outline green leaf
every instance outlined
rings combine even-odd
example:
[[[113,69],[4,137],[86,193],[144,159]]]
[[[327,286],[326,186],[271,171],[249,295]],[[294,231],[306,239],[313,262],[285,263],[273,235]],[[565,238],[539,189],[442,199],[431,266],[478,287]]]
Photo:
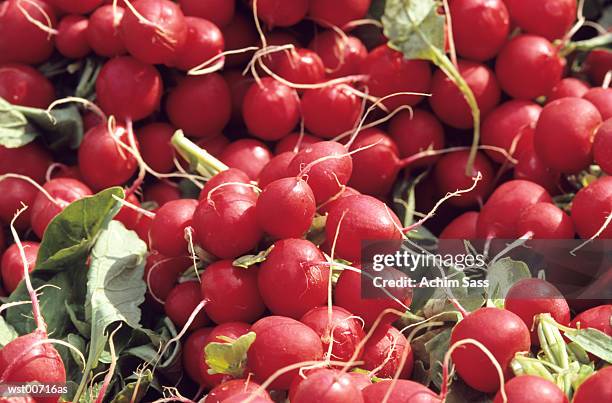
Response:
[[[221,343],[217,342],[211,342],[205,348],[205,360],[209,367],[209,374],[226,374],[235,377],[241,377],[244,371],[247,358],[246,353],[256,338],[255,332],[249,332],[235,340]]]
[[[142,400],[153,380],[153,373],[148,369],[141,374],[136,375],[137,379],[133,382],[128,383],[116,394],[111,403],[137,403]]]
[[[84,311],[82,306],[75,305],[69,304],[66,301],[65,307],[70,319],[72,323],[82,336],[90,337],[89,336],[91,332],[91,328],[90,323],[85,322],[85,321],[80,319],[80,317],[84,316]]]
[[[532,277],[529,268],[523,261],[516,261],[507,257],[497,261],[488,268],[487,277],[489,281],[489,287],[487,291],[488,298],[495,307],[504,308],[504,299],[508,291],[514,284],[520,280]]]
[[[564,331],[564,335],[573,342],[574,342],[588,352],[604,360],[609,363],[612,363],[612,338],[599,330],[591,328],[586,328],[584,329],[573,329]]]
[[[255,255],[245,255],[234,260],[232,264],[236,267],[249,268],[250,266],[264,262],[275,246],[273,245],[266,249],[267,250],[262,251]]]
[[[439,389],[442,383],[442,366],[446,352],[447,352],[450,345],[450,339],[452,330],[451,328],[447,328],[425,343],[425,348],[429,355],[429,366],[430,379]]]
[[[5,321],[4,317],[0,316],[0,348],[2,348],[10,342],[19,336],[14,327],[9,324]]]
[[[451,384],[445,403],[463,403],[467,402],[474,403],[493,403],[493,397],[481,392],[477,391],[467,386],[462,380],[458,379]]]
[[[29,126],[26,117],[7,101],[0,97],[0,145],[9,148],[17,148],[26,145],[35,139],[38,134],[34,129]]]
[[[113,197],[125,198],[122,188],[116,187],[104,190],[93,196],[83,198],[72,203],[51,221],[44,234],[38,254],[36,265],[36,270],[66,270],[81,264],[86,261],[90,250],[100,232],[117,213],[121,206]]]

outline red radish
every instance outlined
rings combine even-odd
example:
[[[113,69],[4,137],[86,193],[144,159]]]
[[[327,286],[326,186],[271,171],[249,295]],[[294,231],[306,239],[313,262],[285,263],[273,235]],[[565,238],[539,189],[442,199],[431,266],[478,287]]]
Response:
[[[537,278],[527,278],[517,282],[510,288],[505,296],[505,309],[519,316],[531,331],[531,343],[534,345],[539,345],[539,341],[536,327],[538,323],[534,323],[536,315],[546,313],[550,314],[555,321],[565,326],[569,325],[570,317],[570,309],[567,302],[560,291],[552,284],[544,280]]]
[[[233,142],[225,148],[219,157],[220,160],[231,168],[237,168],[246,173],[251,180],[256,180],[264,167],[267,165],[271,158],[271,154],[267,146],[259,141],[251,139],[242,139]]]
[[[529,329],[518,316],[509,311],[496,308],[480,308],[459,322],[453,329],[451,336],[451,345],[461,340],[473,339],[483,344],[493,355],[500,365],[506,376],[511,374],[509,365],[515,354],[521,352],[529,351],[530,345]],[[452,357],[458,375],[470,386],[479,391],[489,393],[496,392],[500,388],[498,374],[487,355],[474,345],[466,345],[454,350]]]
[[[246,380],[240,379],[238,380],[230,380],[216,386],[210,391],[206,397],[206,403],[225,403],[228,399],[245,394],[247,398],[261,386],[252,380],[248,379]],[[265,402],[270,402],[271,400],[267,392],[263,391],[263,398]],[[258,403],[258,400],[250,400],[256,403]],[[239,402],[243,402],[247,399],[236,401]]]
[[[140,239],[146,242],[149,247],[150,247],[151,242],[149,234],[153,219],[146,215],[142,214],[139,219],[134,230],[138,235]],[[151,212],[155,213],[156,209]]]
[[[199,361],[203,359],[204,353],[204,348],[208,337],[213,329],[209,327],[207,328],[201,328],[191,333],[182,346],[182,363],[186,373],[190,379],[199,384],[204,384],[203,380],[200,374],[200,366]]]
[[[452,20],[453,37],[458,54],[470,60],[483,61],[493,58],[499,51],[505,42],[510,28],[510,20],[507,8],[502,0],[457,0],[449,2],[449,9]]]
[[[399,219],[384,203],[373,197],[365,195],[355,195],[339,199],[329,211],[326,227],[326,235],[328,240],[334,240],[338,231],[335,249],[337,256],[355,263],[361,260],[361,253],[362,241],[373,240],[402,240],[402,235],[399,230],[401,226]],[[352,312],[350,308],[345,307]]]
[[[58,178],[67,178],[76,179],[82,181],[83,179],[81,174],[77,166],[65,166],[61,164],[56,169],[52,170],[50,177],[51,179]]]
[[[219,134],[229,120],[231,112],[231,102],[229,89],[226,82],[220,75],[215,73],[202,76],[190,76],[183,78],[175,88],[170,91],[166,103],[166,111],[171,122],[176,127],[182,129],[189,135],[199,137],[208,137]]]
[[[234,16],[235,6],[235,0],[179,0],[180,7],[186,16],[190,16],[202,18],[208,20],[222,28],[229,24],[232,20]]]
[[[360,132],[350,147],[350,151],[354,151],[362,148],[366,148],[352,155],[353,169],[351,178],[347,184],[362,193],[377,196],[384,196],[388,194],[397,178],[398,172],[401,166],[398,148],[394,141],[385,133],[379,129],[371,128]]]
[[[24,277],[23,263],[21,259],[19,250],[16,244],[12,244],[4,253],[0,264],[2,277],[3,288],[10,294],[15,290]],[[35,264],[40,244],[37,242],[23,242],[22,245],[23,245],[30,272],[35,269]]]
[[[0,253],[3,253],[6,249],[6,241],[4,233],[4,229],[0,229]],[[2,290],[3,292],[5,291],[3,290]]]
[[[328,214],[334,204],[338,202],[340,199],[354,195],[362,194],[354,189],[350,187],[346,186],[341,192],[333,197],[323,204],[319,206],[318,210],[320,214],[324,215]]]
[[[276,145],[274,151],[277,155],[288,151],[297,152],[307,147],[312,144],[321,141],[318,138],[309,134],[305,133],[301,137],[299,133],[295,132],[286,136],[279,141]]]
[[[510,100],[497,107],[487,115],[482,124],[481,143],[485,145],[497,147],[505,149],[511,155],[520,155],[530,144],[531,138],[542,109],[539,105],[530,101],[518,100]],[[489,157],[500,164],[506,161],[506,157],[501,153],[491,150],[485,150]],[[513,144],[515,152],[512,153]]]
[[[28,395],[27,396],[11,397],[0,397],[0,403],[36,403],[38,402]]]
[[[434,171],[435,179],[439,190],[444,194],[470,188],[474,181],[472,177],[466,176],[465,171],[469,157],[469,150],[462,150],[443,155],[435,166]],[[448,203],[454,205],[464,207],[476,204],[477,202],[482,201],[488,196],[491,191],[495,174],[494,168],[489,160],[482,152],[476,154],[473,166],[473,175],[482,174],[482,179],[471,192],[462,194],[462,196],[449,199]]]
[[[596,234],[604,224],[612,209],[612,177],[606,176],[598,179],[579,191],[573,201],[572,206],[571,213],[577,233],[584,239],[590,238]],[[598,237],[604,239],[612,238],[612,225],[609,225]]]
[[[389,124],[388,133],[396,144],[401,158],[406,158],[423,151],[428,150],[438,150],[444,148],[445,141],[444,134],[444,129],[436,117],[429,112],[421,109],[416,109],[412,111],[402,111],[393,117]],[[437,156],[431,156],[414,161],[411,165],[413,167],[422,167],[430,165],[439,159]]]
[[[449,223],[440,234],[439,239],[477,240],[477,224],[479,213],[471,211],[462,214]]]
[[[328,77],[335,78],[358,74],[360,66],[367,56],[367,49],[360,39],[354,36],[341,37],[338,33],[332,30],[328,30],[316,34],[310,43],[309,48],[316,52],[324,63]]]
[[[258,278],[259,289],[265,304],[273,314],[286,316],[297,319],[301,317],[312,308],[323,305],[327,302],[327,295],[330,272],[324,256],[315,245],[309,241],[301,239],[285,239],[276,242],[272,250],[264,262],[260,266]]]
[[[296,48],[300,48],[301,45],[297,38],[290,32],[286,31],[275,30],[265,37],[267,46],[281,46],[292,45]],[[273,52],[265,55],[262,60],[266,67],[273,71],[277,71],[278,65],[282,59],[287,58],[290,50],[287,49],[282,51]],[[257,46],[263,47],[263,44],[260,39]],[[264,70],[257,66],[258,72],[260,69],[262,74],[266,72]]]
[[[289,2],[281,0],[257,0],[256,4],[257,10],[257,16],[267,24],[271,28],[278,26],[283,27],[288,27],[296,24],[304,18],[308,10],[309,0],[296,0]],[[251,7],[254,7],[254,0],[249,1]]]
[[[185,238],[185,229],[191,225],[198,202],[192,199],[179,199],[167,203],[160,207],[156,213],[151,225],[150,232],[151,242],[154,249],[167,256],[172,257],[183,255],[188,253],[188,242]]]
[[[250,133],[264,140],[279,140],[288,134],[294,129],[298,122],[300,114],[300,105],[298,96],[295,90],[279,82],[272,78],[267,77],[262,79],[259,83],[253,83],[245,95],[242,107],[242,111],[244,120]]]
[[[612,69],[612,51],[604,48],[600,48],[598,49],[594,49],[588,53],[584,66],[584,69],[591,80],[592,84],[597,86],[602,85],[608,71]]]
[[[400,311],[406,310],[401,304],[386,296],[383,298],[365,298],[362,295],[362,283],[361,274],[351,270],[345,269],[340,275],[335,288],[335,304],[345,309],[364,320],[366,329],[371,328],[378,316],[386,309],[394,309]],[[405,289],[400,292],[404,295],[397,295],[398,299],[406,306],[410,306],[412,298],[410,289]],[[398,317],[391,313],[383,316],[379,326],[384,326],[393,322]],[[386,270],[394,270],[388,267]],[[398,275],[401,272],[397,271]]]
[[[588,101],[578,98],[563,98],[548,104],[543,109],[537,124],[534,139],[536,153],[546,165],[555,170],[565,173],[576,173],[587,167],[592,161],[592,144],[596,129],[601,123],[601,116],[596,108]]]
[[[53,203],[45,195],[39,192],[31,208],[31,222],[34,233],[41,239],[50,221],[71,203],[84,197],[93,195],[91,189],[81,182],[77,180],[66,178],[59,178],[48,181],[43,187],[47,192],[57,203]]]
[[[143,21],[130,10],[126,10],[121,22],[120,27],[124,44],[131,55],[142,62],[152,64],[166,64],[172,61],[179,49],[183,47],[187,40],[188,30],[184,15],[177,4],[169,0],[137,0],[133,5],[137,12],[147,21]]]
[[[251,197],[255,202],[257,195],[251,186],[240,186],[239,184],[244,184],[246,185],[250,183],[249,177],[242,171],[236,168],[232,168],[220,172],[214,176],[206,183],[199,196],[199,200],[206,200],[209,194],[214,190],[213,195],[218,195],[224,193],[236,193]]]
[[[359,97],[350,91],[350,89],[339,85],[334,86],[328,86],[318,89],[312,89],[305,91],[302,97],[301,102],[302,113],[306,129],[314,135],[324,138],[331,138],[354,129],[359,121],[361,113],[361,101]]]
[[[597,371],[586,379],[578,388],[575,393],[572,402],[575,403],[588,403],[598,401],[610,401],[612,398],[612,367],[606,367]]]
[[[325,69],[322,61],[316,53],[308,49],[298,48],[289,52],[286,57],[280,58],[276,66],[276,72],[279,76],[292,83],[299,84],[314,84],[319,83],[325,80]]]
[[[560,179],[560,173],[546,166],[538,156],[535,151],[535,150],[532,143],[516,156],[518,161],[514,168],[514,178],[526,180],[533,182],[543,187],[552,194],[557,193],[558,191]],[[530,143],[534,142],[531,139]]]
[[[224,50],[224,43],[223,36],[219,28],[213,23],[205,19],[194,17],[186,17],[185,21],[188,31],[187,38],[182,48],[178,49],[175,58],[172,62],[173,65],[182,70],[187,71],[214,57],[219,54]]]
[[[249,324],[241,322],[230,322],[214,327],[205,342],[205,346],[212,342],[219,343],[228,343],[228,340],[235,340],[251,331]],[[200,374],[205,384],[212,387],[222,384],[232,378],[228,375],[218,374],[208,374],[209,367],[205,360],[205,354],[203,359],[199,359],[200,370]],[[241,386],[241,392],[245,388],[244,381],[241,380],[242,384],[237,383],[229,388],[236,392],[237,386]],[[216,391],[224,391],[226,388],[222,386]],[[245,377],[247,374],[245,371]]]
[[[315,20],[324,23],[325,26],[331,24],[341,28],[350,21],[360,19],[365,17],[370,6],[371,0],[339,0],[332,3],[325,0],[310,0],[309,16]]]
[[[47,170],[52,161],[48,151],[42,147],[37,143],[34,142],[18,148],[7,148],[0,145],[0,175],[8,173],[20,174],[29,177],[35,181],[40,183],[44,182]]]
[[[192,263],[191,259],[185,256],[175,257],[167,257],[156,251],[152,250],[150,254],[148,255],[144,273],[144,279],[147,284],[149,293],[157,300],[165,301],[176,284],[179,277]]]
[[[24,1],[20,0],[8,0],[0,3],[0,39],[0,63],[4,64],[9,62],[31,64],[38,64],[47,60],[54,50],[53,36],[28,20],[25,13],[20,10],[25,10],[33,19],[50,28],[54,28],[56,24],[56,13],[49,3],[41,0]]]
[[[331,306],[331,318],[330,315],[330,308],[321,306],[313,308],[301,317],[300,321],[310,327],[320,336],[324,350],[327,354],[330,344],[332,345],[331,354],[331,359],[335,360],[348,362],[354,354],[358,344],[362,341],[365,336],[362,323],[350,312],[345,309],[338,306]],[[354,360],[359,360],[364,350],[361,350]]]
[[[607,335],[612,336],[612,305],[600,305],[580,313],[572,320],[570,326],[576,328],[591,328],[599,330]]]
[[[175,167],[173,162],[174,154],[170,141],[175,129],[171,126],[165,123],[152,123],[137,130],[137,134],[140,152],[145,163],[155,171],[161,173],[168,173],[173,171]]]
[[[431,86],[432,95],[429,101],[433,110],[440,120],[453,127],[464,129],[473,127],[473,117],[469,106],[464,96],[454,82],[439,69],[434,75]],[[460,59],[458,67],[460,73],[474,94],[482,116],[485,117],[498,104],[500,97],[500,89],[494,74],[488,67],[483,64]]]
[[[83,14],[87,14],[95,9],[102,4],[103,0],[49,0],[47,1],[64,13]]]
[[[363,354],[364,368],[369,370],[374,371],[372,375],[382,378],[393,378],[400,367],[403,359],[404,364],[399,373],[399,377],[405,379],[410,378],[412,372],[414,359],[412,348],[402,333],[397,329],[390,325],[384,325],[378,327],[363,348]]]
[[[21,179],[9,178],[0,181],[0,222],[10,222],[18,209],[22,208],[22,203],[31,207],[38,193],[38,189],[31,184]],[[31,213],[30,209],[27,209],[19,216],[15,222],[15,227],[19,230],[25,230],[30,227]]]
[[[96,81],[96,91],[97,99],[102,109],[108,114],[113,115],[120,120],[127,119],[140,120],[150,115],[158,108],[163,88],[162,80],[156,68],[130,57],[119,57],[107,61],[101,70]]]
[[[184,327],[187,323],[190,316],[194,310],[202,300],[199,283],[196,281],[188,281],[177,285],[171,290],[166,299],[164,307],[166,315],[170,318],[175,325],[180,328]],[[209,320],[203,310],[200,310],[193,321],[189,326],[189,330],[194,330],[207,325]]]
[[[239,321],[251,323],[260,318],[265,311],[265,307],[257,285],[258,267],[242,268],[234,267],[231,260],[222,260],[214,263],[207,267],[201,278],[201,290],[202,298],[208,301],[205,307],[206,314],[216,323],[222,323]]]
[[[245,392],[235,395],[223,400],[222,403],[242,403],[246,401],[253,403],[270,403],[275,402],[270,398],[266,397],[257,395],[253,397],[253,393]]]
[[[124,127],[117,126],[114,133],[110,133],[107,124],[101,124],[89,130],[85,135],[78,150],[78,157],[79,169],[86,183],[94,190],[99,190],[113,186],[124,184],[133,176],[137,169],[138,165],[135,157],[126,150],[121,147],[117,142],[121,142],[127,146],[130,144],[129,135]]]
[[[225,43],[225,50],[235,50],[244,48],[255,45],[258,39],[257,33],[254,26],[252,16],[246,16],[242,14],[236,14],[231,23],[225,26],[222,31]],[[238,54],[226,57],[225,65],[231,67],[240,66],[247,63],[253,54],[245,52]]]
[[[576,18],[576,2],[572,0],[545,0],[537,2],[533,2],[528,0],[506,0],[506,4],[513,22],[526,32],[543,36],[550,40],[562,38],[571,27]]]
[[[612,88],[604,88],[596,87],[598,88],[593,88],[586,92],[582,97],[590,102],[597,108],[601,115],[603,120],[607,120],[612,118]]]
[[[58,34],[56,40],[56,46],[59,52],[65,57],[77,59],[85,57],[91,50],[87,40],[88,18],[78,15],[68,15],[61,19],[58,28]]]
[[[553,87],[560,81],[564,64],[557,51],[549,41],[542,37],[532,35],[522,34],[514,37],[506,44],[499,54],[496,63],[496,75],[502,89],[511,96],[518,99],[530,99],[549,94]]]
[[[123,40],[120,35],[119,27],[125,12],[123,7],[117,6],[115,13],[112,5],[105,5],[96,9],[89,18],[89,22],[87,30],[87,39],[89,45],[97,55],[101,56],[110,57],[122,55],[127,52]]]
[[[295,153],[291,151],[287,151],[276,155],[270,161],[261,171],[258,178],[258,186],[263,189],[269,184],[279,179],[286,178],[288,175],[288,171],[289,165],[295,156]]]
[[[575,234],[574,227],[572,220],[565,212],[553,204],[549,203],[537,203],[523,209],[519,217],[517,224],[517,232],[522,235],[528,234],[535,239],[573,239]]]
[[[612,117],[603,123],[597,130],[593,145],[593,153],[595,162],[600,166],[603,171],[609,174],[612,174]]]
[[[295,237],[302,237],[310,227],[316,211],[315,197],[309,185],[301,178],[290,177],[276,180],[266,186],[257,200],[256,210],[258,222],[263,231],[275,238],[279,239]]]
[[[315,143],[299,151],[292,161],[289,166],[289,175],[296,175],[305,174],[309,177],[307,181],[314,193],[317,204],[321,204],[337,194],[342,190],[341,186],[346,184],[350,179],[352,172],[352,159],[343,145],[339,143],[331,141],[320,142]]]
[[[142,214],[143,213],[127,206],[123,206],[114,218],[114,220],[121,222],[127,229],[131,230],[135,230]],[[134,194],[130,194],[126,196],[126,201],[138,207],[141,207],[140,201],[138,199]]]
[[[588,92],[590,87],[584,82],[578,79],[573,78],[565,78],[560,81],[553,88],[550,93],[547,97],[547,102],[551,102],[557,99],[568,97],[582,97]]]
[[[325,403],[346,402],[363,403],[362,394],[358,387],[354,384],[353,379],[349,374],[343,374],[336,370],[330,369],[323,369],[315,371],[299,383],[291,400],[294,403],[303,403],[318,402]]]
[[[433,403],[437,403],[441,402],[440,398],[431,390],[419,383],[412,381],[399,379],[398,381],[384,380],[373,384],[364,388],[362,392],[365,403],[379,403],[387,396],[388,390],[393,389],[389,394],[389,401],[396,402]]]
[[[209,194],[207,198],[200,202],[193,217],[193,224],[199,245],[208,252],[222,259],[233,259],[250,251],[256,247],[262,236],[262,232],[257,222],[255,202],[252,196],[231,192]]]
[[[232,109],[231,120],[237,122],[242,120],[242,106],[244,98],[252,83],[253,79],[242,75],[241,70],[226,70],[223,71],[223,77],[226,81],[230,90]]]
[[[14,63],[0,65],[0,97],[15,105],[46,109],[55,98],[55,91],[53,86],[50,81],[37,70],[27,65]]]
[[[401,52],[392,49],[385,44],[373,49],[361,65],[360,73],[368,76],[367,83],[370,94],[379,97],[383,97],[398,92],[408,92],[429,93],[431,84],[431,72],[428,62],[420,60],[406,60]],[[412,95],[403,95],[390,98],[384,101],[384,105],[391,109],[396,109],[402,105],[415,105],[421,101],[422,96]]]
[[[320,360],[324,354],[320,338],[314,331],[307,326],[293,319],[280,316],[269,316],[261,319],[252,326],[251,330],[256,333],[256,339],[248,351],[248,359],[249,367],[253,372],[257,380],[265,380],[278,370],[289,365],[307,361]],[[298,374],[298,368],[282,374],[270,383],[269,387],[273,389],[288,389],[292,381]]]
[[[522,375],[509,380],[505,384],[505,390],[507,398],[507,403],[568,403],[568,398],[557,385],[548,380],[538,376],[526,375]],[[493,403],[502,403],[503,401],[500,391],[495,396]]]
[[[181,197],[181,193],[178,185],[168,181],[160,181],[148,186],[144,190],[144,201],[150,201],[155,202],[158,206],[162,206],[168,202],[182,198]]]
[[[199,139],[196,144],[200,147],[205,149],[212,155],[216,157],[220,156],[224,149],[228,146],[230,142],[226,137],[221,134],[218,134],[212,137],[208,137]]]

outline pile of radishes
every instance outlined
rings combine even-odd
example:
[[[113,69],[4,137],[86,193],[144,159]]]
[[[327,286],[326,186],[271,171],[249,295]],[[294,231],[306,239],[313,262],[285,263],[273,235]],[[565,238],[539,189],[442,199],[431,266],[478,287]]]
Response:
[[[393,291],[387,299],[362,295],[362,242],[385,240],[398,247],[403,239],[510,240],[577,240],[576,245],[612,238],[612,67],[611,30],[584,18],[584,0],[390,0],[385,1],[375,0],[0,0],[0,241],[2,290],[5,297],[26,286],[30,301],[3,300],[2,312],[30,302],[36,327],[32,333],[4,337],[0,351],[0,383],[101,383],[72,395],[0,397],[0,402],[129,401],[340,403],[478,401],[521,403],[612,402],[612,311],[609,274],[593,286],[602,297],[567,301],[556,287],[542,278],[525,278],[511,285],[501,306],[488,301],[468,311],[456,300],[435,312],[413,304],[413,290]],[[107,188],[122,187],[126,198],[116,197],[114,211],[94,229],[100,231],[114,218],[148,245],[142,284],[146,284],[146,299],[122,301],[139,306],[145,322],[168,316],[178,333],[154,359],[141,360],[154,371],[170,344],[179,342],[183,377],[157,379],[121,397],[109,392],[124,387],[133,368],[115,356],[111,333],[99,365],[107,372],[67,371],[58,344],[77,357],[93,348],[49,335],[38,299],[45,289],[34,289],[29,278],[54,240],[45,232],[72,203],[89,200]],[[67,255],[96,240],[97,232],[79,240],[93,218],[71,216],[56,226]],[[450,334],[435,355],[413,340],[439,339],[445,328]],[[444,47],[410,60],[403,54],[443,39]],[[69,107],[78,110],[70,133],[60,132]],[[390,15],[389,10],[400,5],[405,15]],[[65,133],[59,142],[48,133]],[[68,329],[81,328],[75,319]],[[403,274],[388,267],[391,276]]]

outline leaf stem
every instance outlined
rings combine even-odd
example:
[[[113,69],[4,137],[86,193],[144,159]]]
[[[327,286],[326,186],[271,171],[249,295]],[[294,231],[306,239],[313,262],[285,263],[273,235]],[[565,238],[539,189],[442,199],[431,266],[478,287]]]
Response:
[[[197,162],[196,171],[204,176],[210,176],[229,169],[229,167],[222,162],[194,143],[185,136],[182,130],[177,130],[170,141],[179,154],[186,160],[190,162]]]

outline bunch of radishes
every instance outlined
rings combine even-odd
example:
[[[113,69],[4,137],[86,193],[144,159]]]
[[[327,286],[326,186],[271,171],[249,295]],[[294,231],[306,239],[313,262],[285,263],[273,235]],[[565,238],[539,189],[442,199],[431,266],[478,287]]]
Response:
[[[5,0],[0,2],[0,109],[0,240],[2,288],[11,295],[34,268],[46,228],[68,205],[115,185],[126,188],[116,219],[150,246],[144,277],[148,290],[144,316],[166,315],[180,331],[183,369],[189,380],[158,401],[192,401],[181,395],[199,389],[194,399],[209,402],[384,402],[439,402],[452,393],[450,359],[461,381],[498,402],[568,402],[568,392],[575,403],[612,400],[612,369],[601,367],[606,358],[580,346],[581,357],[560,338],[550,354],[542,337],[563,332],[571,340],[572,328],[593,329],[612,337],[610,300],[566,301],[553,285],[541,279],[522,279],[509,289],[504,308],[488,306],[467,312],[455,301],[461,320],[421,316],[422,310],[409,313],[413,297],[411,289],[375,300],[362,295],[362,242],[383,239],[397,245],[425,225],[441,239],[607,239],[612,237],[612,79],[611,33],[593,22],[586,28],[582,0],[387,0],[387,10],[400,5],[407,16],[379,14],[384,2],[373,0]],[[0,382],[66,382],[66,370],[41,317],[35,290],[28,284],[37,330],[13,340],[0,349]],[[416,357],[410,342],[434,320],[452,329],[446,359],[433,364],[443,369],[437,388],[426,388],[433,379],[413,378]],[[57,113],[70,104],[78,105],[76,142],[51,143],[45,134],[63,123]],[[443,48],[410,60],[403,54],[442,38]],[[0,398],[4,401],[56,402],[57,397]],[[572,373],[580,360],[583,372],[560,386],[561,374]],[[567,367],[552,365],[559,356],[576,358]],[[113,400],[102,392],[91,401]],[[9,244],[9,224],[16,243]],[[423,320],[405,327],[415,317]]]

